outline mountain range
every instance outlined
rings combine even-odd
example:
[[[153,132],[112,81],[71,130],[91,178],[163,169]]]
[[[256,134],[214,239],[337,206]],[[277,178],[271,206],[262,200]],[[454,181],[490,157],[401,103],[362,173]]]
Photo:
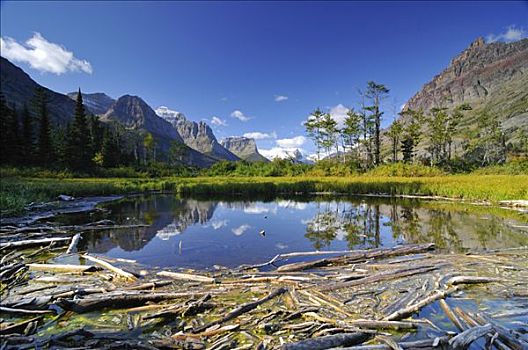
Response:
[[[201,167],[208,167],[221,160],[236,161],[243,159],[249,161],[270,161],[260,155],[253,139],[244,138],[238,145],[246,150],[241,157],[224,147],[216,138],[211,128],[203,121],[198,122],[190,121],[181,113],[172,111],[165,107],[160,107],[155,111],[139,96],[124,95],[116,100],[103,93],[83,93],[83,103],[87,111],[100,117],[101,122],[112,124],[116,124],[128,131],[136,138],[134,142],[138,142],[148,133],[152,134],[162,159],[174,142],[185,144],[187,148],[185,156],[183,160],[186,164]],[[10,107],[20,110],[26,105],[30,106],[34,97],[35,91],[38,87],[44,88],[48,101],[48,110],[52,122],[61,126],[67,125],[73,118],[77,92],[72,92],[65,95],[43,87],[34,81],[28,74],[1,56],[0,61],[1,83],[1,91]]]

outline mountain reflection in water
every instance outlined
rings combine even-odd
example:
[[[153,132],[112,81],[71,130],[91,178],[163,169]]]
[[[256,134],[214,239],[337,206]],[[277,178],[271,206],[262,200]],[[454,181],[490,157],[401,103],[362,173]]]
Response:
[[[256,263],[266,261],[278,253],[294,251],[355,249],[393,246],[399,244],[433,242],[442,250],[459,252],[473,250],[520,246],[528,244],[528,232],[526,226],[526,217],[521,214],[514,217],[492,215],[485,211],[472,212],[468,207],[443,206],[428,202],[405,200],[362,198],[304,198],[293,200],[278,199],[270,201],[217,200],[181,199],[171,195],[151,195],[128,198],[103,206],[110,211],[103,217],[124,224],[145,223],[149,227],[96,232],[84,235],[79,247],[87,251],[114,257],[133,259],[146,265],[204,268],[214,265],[235,266],[246,263]]]

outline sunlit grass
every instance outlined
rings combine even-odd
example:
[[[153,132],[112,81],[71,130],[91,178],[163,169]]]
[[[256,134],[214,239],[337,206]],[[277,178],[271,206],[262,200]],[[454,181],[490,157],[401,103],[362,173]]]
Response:
[[[359,176],[327,177],[202,177],[189,178],[169,177],[156,179],[136,178],[40,178],[3,177],[0,187],[0,207],[4,215],[21,212],[26,205],[32,202],[39,202],[52,200],[60,194],[79,196],[122,194],[151,191],[170,191],[184,195],[231,194],[259,195],[286,194],[304,194],[318,192],[333,192],[349,194],[417,195],[430,196],[437,196],[469,200],[495,202],[508,199],[528,199],[528,175],[453,175],[429,177],[400,177],[357,175]]]

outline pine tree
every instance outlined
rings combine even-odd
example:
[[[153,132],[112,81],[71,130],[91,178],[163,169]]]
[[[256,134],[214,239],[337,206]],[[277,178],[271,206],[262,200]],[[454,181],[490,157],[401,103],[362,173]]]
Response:
[[[83,103],[81,90],[79,88],[74,115],[74,119],[70,127],[68,138],[68,143],[66,152],[70,168],[75,170],[88,172],[92,170],[93,166],[92,160],[93,156],[92,144],[90,136],[90,132]]]
[[[38,164],[44,166],[51,166],[55,160],[55,154],[51,138],[51,128],[48,113],[47,104],[48,102],[46,93],[44,89],[40,87],[37,87],[35,93],[35,107],[39,120],[39,124],[37,144],[37,156]]]
[[[104,130],[103,134],[101,150],[102,159],[102,163],[103,167],[115,167],[120,165],[121,151],[120,153],[119,143],[116,135],[108,130]]]
[[[383,84],[378,84],[370,80],[367,84],[367,89],[365,95],[368,98],[372,100],[373,105],[371,106],[372,116],[374,123],[374,161],[375,165],[380,165],[380,156],[381,144],[380,140],[381,118],[383,114],[380,110],[380,103],[382,98],[386,97],[390,90]]]
[[[35,154],[34,153],[35,149],[34,145],[33,124],[32,118],[28,108],[25,103],[22,112],[22,127],[21,146],[22,144],[21,154],[25,164],[33,164]]]
[[[15,125],[14,120],[14,111],[8,107],[3,95],[0,92],[0,137],[1,141],[0,146],[0,160],[2,164],[7,164],[5,163],[13,164],[13,160],[15,156],[16,141],[16,132],[14,126]]]

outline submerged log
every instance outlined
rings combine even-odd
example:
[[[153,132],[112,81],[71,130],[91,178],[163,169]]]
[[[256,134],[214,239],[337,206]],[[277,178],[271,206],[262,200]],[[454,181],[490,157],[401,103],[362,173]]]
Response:
[[[409,316],[418,311],[425,306],[439,299],[445,298],[447,296],[457,291],[458,287],[454,286],[446,290],[440,290],[436,291],[428,297],[416,303],[402,309],[396,311],[389,315],[384,318],[384,320],[400,320],[408,316]]]
[[[187,292],[177,293],[161,293],[139,294],[127,294],[123,293],[118,294],[106,295],[99,297],[93,297],[81,299],[67,300],[69,299],[61,299],[57,301],[57,304],[66,310],[70,310],[78,313],[82,313],[107,308],[127,308],[142,305],[148,302],[157,302],[165,300],[176,299],[189,296],[191,294],[201,294],[199,293],[191,293]]]
[[[396,344],[402,349],[429,349],[438,347],[447,344],[449,339],[448,337],[441,337],[437,338],[427,339],[414,341],[404,342],[400,342]],[[365,345],[355,346],[340,348],[340,350],[393,350],[394,348],[386,344],[382,344],[378,345]]]
[[[449,340],[449,345],[454,349],[466,349],[474,341],[484,336],[492,330],[492,324],[485,324],[487,325],[473,327],[457,335]]]
[[[369,339],[371,335],[366,333],[360,332],[356,332],[354,333],[344,333],[313,338],[302,340],[298,342],[292,343],[287,343],[282,345],[281,350],[322,350],[337,347],[349,346],[358,344],[363,342]]]
[[[260,305],[288,291],[287,288],[282,287],[277,289],[276,289],[266,296],[256,301],[243,304],[231,311],[221,318],[199,327],[193,329],[192,333],[200,333],[210,327],[215,325],[219,325],[223,323],[227,322],[241,315],[254,309]]]

